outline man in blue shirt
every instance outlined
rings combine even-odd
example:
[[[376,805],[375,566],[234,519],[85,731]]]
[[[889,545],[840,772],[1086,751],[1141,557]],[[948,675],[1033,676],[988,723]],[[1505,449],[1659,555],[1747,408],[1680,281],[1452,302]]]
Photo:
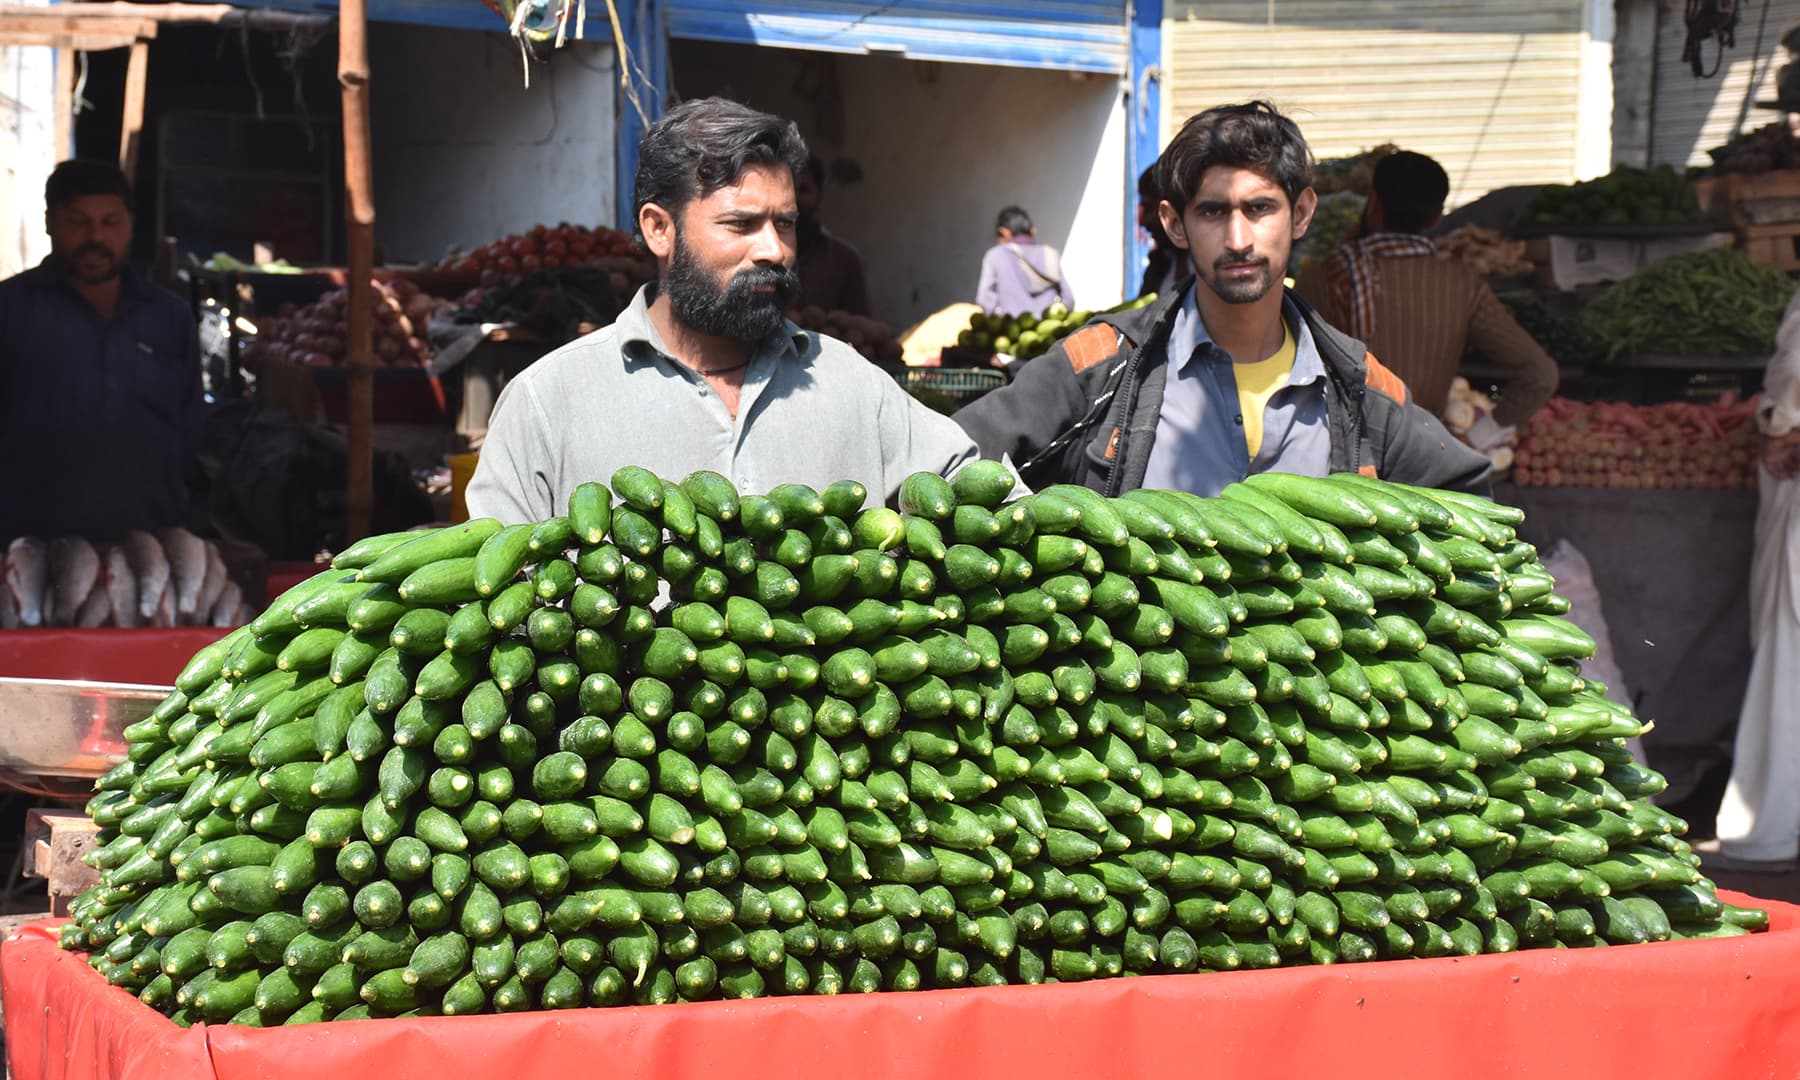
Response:
[[[0,283],[0,541],[21,535],[114,538],[131,529],[187,524],[186,474],[198,450],[203,402],[196,324],[187,303],[132,271],[127,263],[132,234],[131,189],[120,169],[100,162],[68,161],[54,169],[46,186],[46,224],[52,252],[41,264]]]

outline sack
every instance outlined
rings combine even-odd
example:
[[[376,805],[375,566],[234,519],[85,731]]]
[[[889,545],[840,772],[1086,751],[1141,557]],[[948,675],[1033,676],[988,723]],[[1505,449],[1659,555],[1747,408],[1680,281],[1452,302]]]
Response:
[[[1605,697],[1629,708],[1633,703],[1622,673],[1615,660],[1615,653],[1590,564],[1581,551],[1567,540],[1560,540],[1543,558],[1544,566],[1556,581],[1558,593],[1570,601],[1571,608],[1566,617],[1596,641],[1596,655],[1581,664],[1582,675],[1604,682],[1607,687]],[[1637,739],[1629,739],[1629,748],[1636,759],[1643,764],[1645,758]]]

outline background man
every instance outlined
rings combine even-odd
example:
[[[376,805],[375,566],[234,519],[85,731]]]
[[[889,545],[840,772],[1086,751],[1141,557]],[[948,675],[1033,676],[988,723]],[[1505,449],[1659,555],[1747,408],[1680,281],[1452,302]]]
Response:
[[[1281,285],[1293,243],[1305,234],[1318,198],[1310,186],[1311,156],[1297,127],[1264,101],[1208,109],[1189,120],[1158,161],[1159,219],[1172,242],[1190,257],[1196,281],[1143,309],[1099,318],[1026,366],[1012,382],[955,414],[989,457],[1010,454],[1028,483],[1078,482],[1110,495],[1137,487],[1176,488],[1208,496],[1253,472],[1282,471],[1314,475],[1348,470],[1429,486],[1486,490],[1487,460],[1455,441],[1432,415],[1413,404],[1405,384]]]
[[[1037,242],[1033,224],[1024,210],[1016,206],[1007,206],[998,213],[996,223],[996,244],[983,255],[976,301],[984,311],[1000,315],[1041,314],[1059,299],[1066,308],[1074,308],[1073,294],[1062,272],[1059,253],[1053,247]]]
[[[1560,377],[1556,363],[1502,305],[1484,280],[1457,261],[1440,259],[1428,234],[1441,220],[1450,180],[1440,164],[1425,155],[1401,150],[1383,158],[1377,165],[1360,235],[1340,245],[1298,281],[1298,289],[1335,326],[1367,344],[1410,387],[1421,406],[1442,417],[1453,380],[1468,348],[1505,373],[1505,389],[1493,418],[1501,425],[1517,425],[1539,409],[1555,392]]]
[[[187,303],[135,273],[127,264],[132,233],[131,187],[116,165],[70,160],[56,167],[46,185],[46,224],[52,252],[40,265],[0,283],[0,486],[0,540],[23,535],[114,538],[129,530],[187,524],[187,475],[200,443],[203,401],[196,323]]]
[[[839,310],[862,316],[871,314],[865,261],[857,249],[828,231],[820,221],[819,210],[825,186],[825,167],[817,157],[809,157],[795,180],[795,193],[799,216],[796,231],[796,269],[800,283],[799,306],[817,306],[825,311]]]
[[[1138,296],[1156,295],[1160,297],[1171,295],[1191,273],[1191,264],[1185,252],[1175,247],[1162,227],[1159,213],[1162,197],[1156,186],[1156,167],[1154,163],[1140,175],[1138,182],[1138,200],[1137,223],[1149,236],[1152,244]]]
[[[640,142],[634,198],[639,232],[659,263],[660,279],[642,289],[614,324],[552,352],[511,381],[499,399],[466,500],[471,513],[517,523],[562,513],[572,488],[588,480],[606,481],[622,464],[641,464],[672,480],[702,468],[719,471],[748,493],[793,480],[821,487],[844,477],[861,481],[878,501],[894,495],[904,477],[921,469],[946,473],[979,453],[954,422],[914,401],[896,382],[839,340],[800,330],[784,317],[795,297],[796,178],[807,158],[795,125],[725,99],[684,102],[651,127]]]

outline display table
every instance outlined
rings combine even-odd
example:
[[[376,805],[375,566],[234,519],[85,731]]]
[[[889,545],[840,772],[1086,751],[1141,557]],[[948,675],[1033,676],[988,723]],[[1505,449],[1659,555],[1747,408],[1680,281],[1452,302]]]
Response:
[[[33,924],[7,938],[0,954],[8,1055],[15,1080],[129,1077],[133,1080],[424,1077],[436,1079],[579,1076],[681,1080],[691,1077],[948,1080],[979,1077],[1330,1076],[1336,1079],[1425,1077],[1789,1077],[1800,1074],[1800,907],[1731,897],[1771,909],[1771,932],[1733,939],[1263,971],[1121,979],[1068,985],[742,1001],[474,1017],[332,1023],[268,1029],[172,1025],[54,944],[53,923]]]
[[[1757,500],[1755,491],[1552,488],[1500,485],[1495,497],[1527,512],[1521,535],[1547,554],[1558,539],[1573,542],[1592,566],[1618,662],[1639,718],[1657,724],[1643,742],[1651,764],[1668,778],[1671,787],[1658,803],[1685,806],[1698,789],[1712,789],[1693,822],[1707,834],[1729,764],[1733,738],[1750,666],[1748,578]]]

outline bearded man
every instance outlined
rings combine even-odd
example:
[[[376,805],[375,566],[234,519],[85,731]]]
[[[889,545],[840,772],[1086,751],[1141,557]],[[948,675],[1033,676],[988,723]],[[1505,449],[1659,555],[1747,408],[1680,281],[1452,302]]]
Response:
[[[623,464],[642,465],[673,481],[703,468],[724,474],[743,492],[760,492],[787,481],[822,487],[842,478],[862,482],[874,499],[890,499],[908,474],[926,470],[946,475],[980,453],[958,424],[920,404],[844,342],[796,327],[784,316],[797,294],[795,181],[808,156],[795,124],[728,100],[713,98],[681,103],[647,131],[640,143],[634,194],[637,229],[659,265],[659,280],[643,288],[614,324],[547,354],[510,383],[499,398],[466,499],[471,514],[522,523],[563,513],[570,491],[587,480],[605,481]]]
[[[130,530],[187,524],[189,503],[186,479],[200,445],[203,399],[196,323],[189,304],[134,272],[127,264],[132,235],[132,191],[124,174],[112,164],[76,160],[57,165],[46,184],[46,227],[52,251],[40,265],[0,282],[0,478],[0,543],[22,535],[115,538]]]

